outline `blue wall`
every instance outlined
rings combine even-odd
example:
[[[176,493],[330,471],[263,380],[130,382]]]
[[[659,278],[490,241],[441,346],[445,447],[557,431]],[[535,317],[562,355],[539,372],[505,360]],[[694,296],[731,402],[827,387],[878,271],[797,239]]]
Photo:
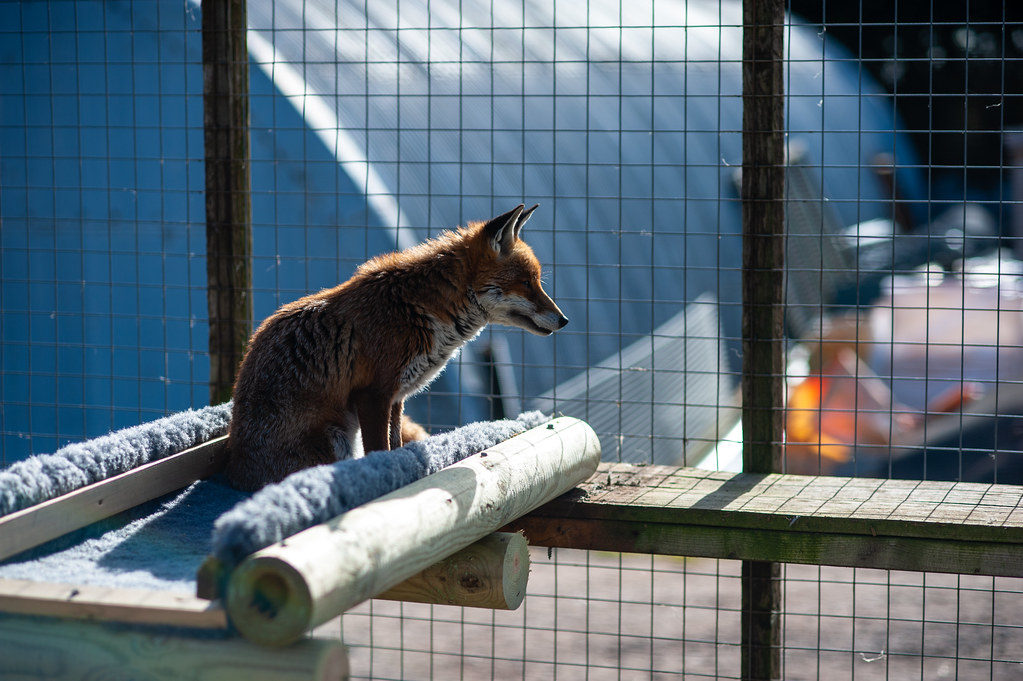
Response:
[[[537,396],[638,339],[707,291],[719,300],[723,337],[735,360],[739,334],[740,211],[733,176],[741,161],[737,2],[688,2],[692,28],[686,32],[680,4],[658,3],[658,12],[678,14],[659,31],[492,28],[493,17],[473,5],[460,14],[436,1],[429,27],[416,6],[405,2],[402,32],[386,6],[362,15],[363,3],[340,3],[340,32],[321,24],[295,0],[251,0],[250,24],[305,76],[378,175],[401,218],[384,215],[301,115],[302,102],[280,96],[264,69],[252,66],[252,153],[255,310],[260,320],[279,304],[343,280],[364,259],[398,244],[395,228],[414,240],[467,220],[487,218],[525,200],[542,203],[526,234],[546,267],[548,287],[573,322],[552,340],[510,331],[487,331],[412,409],[415,415],[439,428],[491,415],[483,349],[496,335],[507,341],[522,399]],[[207,381],[200,19],[198,7],[175,0],[107,1],[0,2],[0,329],[1,464],[208,401]],[[821,183],[845,224],[891,213],[868,168],[874,153],[897,149],[889,100],[811,30],[795,27],[790,38],[788,126],[823,172]],[[616,4],[594,0],[588,10],[560,5],[556,15],[529,18],[532,25],[577,26],[617,15]]]

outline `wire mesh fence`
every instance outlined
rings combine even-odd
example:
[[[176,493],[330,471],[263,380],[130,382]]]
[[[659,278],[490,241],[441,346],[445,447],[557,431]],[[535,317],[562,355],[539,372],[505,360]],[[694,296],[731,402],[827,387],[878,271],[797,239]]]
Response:
[[[740,578],[738,562],[558,550],[555,556],[536,550],[529,596],[517,612],[482,612],[445,607],[373,601],[346,615],[343,623],[327,626],[324,633],[341,636],[353,651],[354,678],[548,678],[585,679],[651,678],[721,679],[740,678]],[[785,567],[782,678],[935,679],[1014,679],[1020,671],[1020,627],[1013,614],[1023,596],[1019,579],[795,565]]]
[[[408,410],[432,431],[536,408],[579,416],[599,433],[606,461],[737,469],[741,466],[742,280],[742,5],[733,1],[499,3],[248,0],[248,27],[253,324],[284,303],[344,280],[367,258],[534,200],[542,205],[524,233],[545,266],[545,286],[572,321],[551,339],[498,328],[487,329]],[[1023,41],[1020,8],[1003,2],[824,4],[791,0],[785,22],[785,322],[786,362],[785,473],[1023,483],[1023,178],[1021,150]],[[209,401],[201,7],[181,0],[105,1],[0,2],[1,464]],[[372,601],[326,629],[351,645],[355,676],[369,678],[740,678],[740,563],[537,549],[528,599],[519,612],[497,613]],[[788,565],[783,569],[782,656],[784,678],[1015,678],[1023,663],[1016,612],[1022,584],[1015,579]]]
[[[676,678],[684,671],[687,678],[739,678],[739,578],[737,562],[689,561],[683,559],[557,549],[556,554],[535,549],[529,595],[519,610],[512,612],[484,612],[440,606],[424,606],[373,601],[344,616],[342,638],[353,647],[353,664],[363,678]]]
[[[16,3],[2,5],[2,104],[2,186],[3,426],[2,465],[54,449],[61,444],[150,420],[164,413],[206,403],[208,370],[204,266],[201,63],[194,7],[153,3]]]

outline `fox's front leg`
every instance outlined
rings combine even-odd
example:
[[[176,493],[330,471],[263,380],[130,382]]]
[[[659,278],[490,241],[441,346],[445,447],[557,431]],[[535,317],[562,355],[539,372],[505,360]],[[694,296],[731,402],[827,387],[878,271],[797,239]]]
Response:
[[[391,450],[397,449],[403,446],[402,437],[402,424],[403,400],[399,400],[391,406],[391,410],[389,424],[389,444]]]
[[[391,420],[392,408],[390,404],[390,400],[370,391],[364,391],[355,397],[363,443],[363,449],[366,454],[373,451],[391,449]]]

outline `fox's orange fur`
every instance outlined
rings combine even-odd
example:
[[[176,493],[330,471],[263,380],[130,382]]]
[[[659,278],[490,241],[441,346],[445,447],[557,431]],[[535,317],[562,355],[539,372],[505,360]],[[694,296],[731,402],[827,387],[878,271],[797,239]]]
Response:
[[[402,415],[404,399],[427,386],[464,344],[491,322],[517,326],[538,335],[548,335],[569,321],[541,287],[539,261],[518,233],[536,206],[525,212],[521,205],[506,214],[445,233],[405,251],[381,255],[363,264],[347,282],[285,305],[263,322],[251,339],[235,385],[233,414],[229,432],[227,473],[234,486],[251,490],[281,479],[295,471],[376,450],[396,448],[406,441],[425,437],[425,431]]]

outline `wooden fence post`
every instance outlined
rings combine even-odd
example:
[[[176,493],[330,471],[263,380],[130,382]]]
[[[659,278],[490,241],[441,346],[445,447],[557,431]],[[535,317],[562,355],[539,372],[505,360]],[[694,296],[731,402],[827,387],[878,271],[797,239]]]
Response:
[[[750,473],[780,472],[785,378],[783,318],[785,137],[784,132],[784,81],[783,76],[784,0],[743,0],[743,122],[742,145],[743,296],[743,373],[742,377],[743,471]],[[760,561],[742,561],[742,678],[756,681],[781,678],[781,634],[779,616],[781,601],[780,564]]]
[[[207,261],[207,289],[209,324],[210,405],[230,400],[235,375],[251,331],[253,312],[251,297],[251,208],[250,199],[248,71],[245,0],[204,0],[202,10]]]

